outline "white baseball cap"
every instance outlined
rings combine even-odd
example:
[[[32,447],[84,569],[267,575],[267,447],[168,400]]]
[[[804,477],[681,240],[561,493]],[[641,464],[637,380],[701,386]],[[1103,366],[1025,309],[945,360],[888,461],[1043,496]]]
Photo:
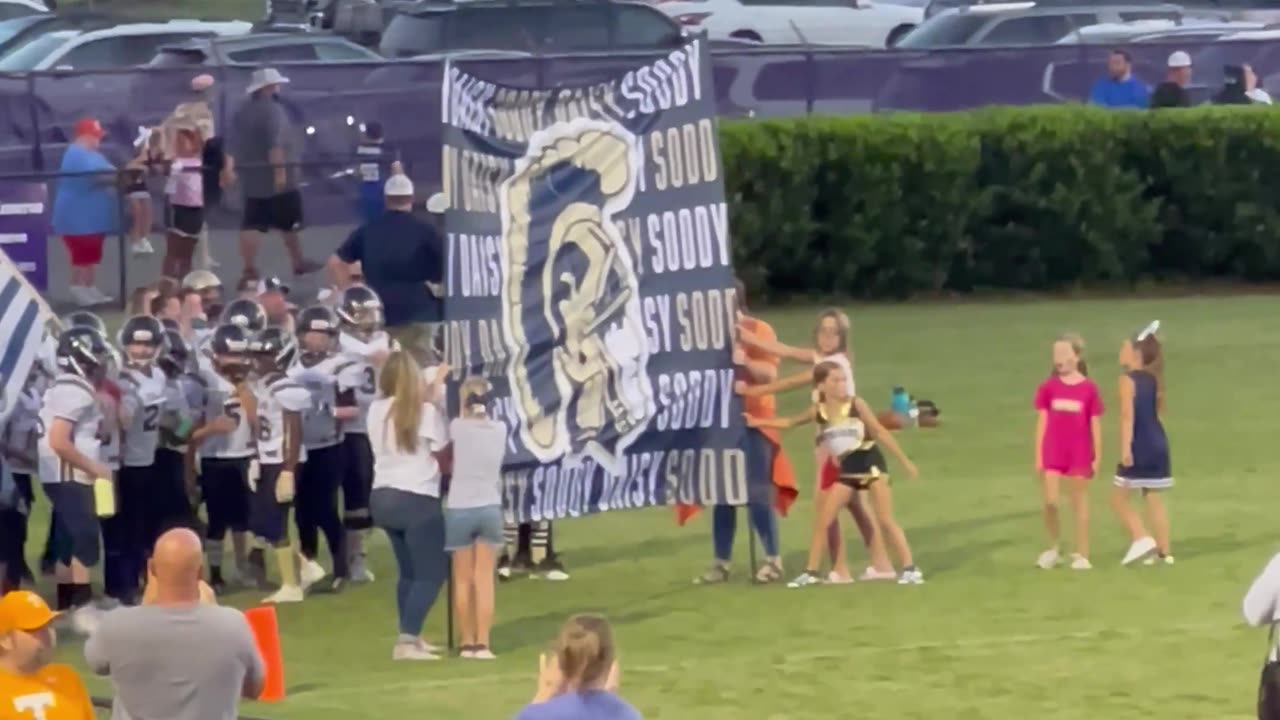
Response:
[[[1192,63],[1189,54],[1183,51],[1176,51],[1169,55],[1167,63],[1168,68],[1174,69],[1191,67]]]
[[[384,186],[384,192],[385,196],[412,197],[414,194],[414,186],[411,180],[405,175],[392,175],[386,182]]]
[[[426,209],[433,214],[443,214],[448,210],[449,204],[448,197],[442,192],[436,192],[429,197],[426,204]]]

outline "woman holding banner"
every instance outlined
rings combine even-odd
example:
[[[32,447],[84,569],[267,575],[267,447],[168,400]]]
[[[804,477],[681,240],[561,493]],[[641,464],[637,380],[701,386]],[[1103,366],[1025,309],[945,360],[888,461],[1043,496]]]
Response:
[[[754,580],[759,583],[773,583],[782,579],[783,571],[778,547],[777,512],[785,514],[798,495],[792,468],[782,449],[777,431],[748,429],[747,448],[749,458],[748,467],[767,467],[771,469],[772,505],[767,498],[751,498],[747,507],[750,522],[759,537],[765,553],[765,563],[755,570]],[[712,508],[712,529],[715,560],[711,568],[694,580],[695,584],[713,584],[728,581],[730,573],[729,565],[736,532],[737,508],[725,505]],[[752,385],[763,385],[776,380],[780,358],[766,351],[750,347],[736,346],[732,355],[737,379]],[[739,311],[739,324],[759,337],[777,338],[773,328],[763,320],[747,316],[743,312],[747,309],[745,286],[735,279]],[[772,394],[744,397],[744,412],[757,418],[773,418],[776,414],[776,400]],[[695,506],[678,506],[677,521],[683,524],[700,510]]]

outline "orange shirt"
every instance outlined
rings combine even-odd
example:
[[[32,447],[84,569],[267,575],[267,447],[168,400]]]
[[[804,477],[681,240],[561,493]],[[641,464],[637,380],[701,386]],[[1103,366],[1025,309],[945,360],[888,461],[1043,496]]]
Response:
[[[776,398],[772,393],[753,397],[744,397],[744,411],[748,414],[761,418],[770,418],[776,415]],[[743,323],[748,331],[760,338],[772,341],[777,341],[776,333],[770,324],[760,319],[744,316]],[[749,346],[744,346],[745,353],[749,361],[769,363],[776,367],[780,365],[780,359],[777,355]],[[750,377],[741,378],[750,383]]]
[[[66,665],[56,664],[45,666],[31,676],[17,676],[0,671],[0,720],[94,720],[94,713],[87,690],[80,678],[72,668]]]

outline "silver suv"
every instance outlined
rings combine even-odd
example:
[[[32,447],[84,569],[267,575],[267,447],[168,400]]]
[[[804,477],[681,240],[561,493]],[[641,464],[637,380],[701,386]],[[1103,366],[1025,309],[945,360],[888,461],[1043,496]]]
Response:
[[[1175,5],[1145,4],[1099,6],[1080,4],[1068,5],[1033,2],[1007,2],[975,5],[947,10],[928,19],[899,42],[896,48],[919,50],[954,47],[1047,45],[1056,43],[1086,27],[1107,24],[1152,20],[1178,21],[1186,17],[1186,11]]]

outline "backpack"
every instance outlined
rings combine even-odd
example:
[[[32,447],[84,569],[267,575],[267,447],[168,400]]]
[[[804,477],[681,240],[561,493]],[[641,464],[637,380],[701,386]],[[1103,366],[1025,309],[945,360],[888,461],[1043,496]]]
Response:
[[[1257,705],[1257,714],[1258,720],[1280,720],[1280,661],[1271,658],[1276,646],[1276,623],[1272,622],[1268,637],[1268,649],[1260,675]]]

